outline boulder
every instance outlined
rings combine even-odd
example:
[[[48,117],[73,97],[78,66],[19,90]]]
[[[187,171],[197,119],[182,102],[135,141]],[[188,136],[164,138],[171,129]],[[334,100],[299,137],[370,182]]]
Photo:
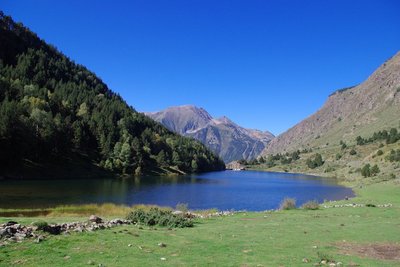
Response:
[[[53,235],[59,235],[61,232],[61,226],[59,225],[47,225],[49,226],[45,226],[43,229],[44,232],[47,232]]]
[[[4,237],[8,234],[6,230],[7,229],[0,229],[0,238]]]
[[[101,218],[95,215],[91,215],[89,218],[90,223],[91,222],[98,223],[102,223],[103,221]]]
[[[10,221],[8,222],[7,222],[5,226],[12,226],[16,224],[19,224],[15,221]]]

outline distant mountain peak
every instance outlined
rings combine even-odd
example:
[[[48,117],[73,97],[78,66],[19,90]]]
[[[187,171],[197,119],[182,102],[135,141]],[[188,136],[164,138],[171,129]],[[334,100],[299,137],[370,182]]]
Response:
[[[232,121],[232,120],[225,116],[221,116],[223,117],[220,117],[212,120],[217,124],[221,124],[221,123],[225,124],[238,125]]]
[[[144,113],[148,116],[161,123],[168,128],[173,131],[186,136],[192,137],[200,141],[222,157],[225,162],[242,159],[249,159],[257,157],[274,136],[270,133],[257,130],[247,129],[240,126],[225,116],[214,119],[205,109],[197,107],[193,105],[184,105],[180,106],[170,107],[162,111]]]

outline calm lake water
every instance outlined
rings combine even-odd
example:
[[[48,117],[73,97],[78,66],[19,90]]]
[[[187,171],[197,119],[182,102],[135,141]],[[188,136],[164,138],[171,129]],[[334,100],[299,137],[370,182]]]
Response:
[[[221,210],[240,210],[259,211],[277,208],[284,197],[296,198],[298,206],[309,200],[337,200],[353,196],[352,190],[336,184],[335,180],[331,179],[298,174],[264,172],[252,171],[224,171],[201,174],[175,177],[141,177],[122,179],[88,180],[58,180],[14,181],[8,180],[0,181],[0,208],[14,208],[51,207],[59,205],[93,203],[111,203],[132,205],[133,204],[152,204],[175,207],[177,203],[187,203],[190,209],[202,209],[217,208]]]

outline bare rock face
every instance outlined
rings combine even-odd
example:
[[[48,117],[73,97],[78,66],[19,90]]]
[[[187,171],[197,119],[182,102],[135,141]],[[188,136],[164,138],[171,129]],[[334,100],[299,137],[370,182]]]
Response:
[[[146,113],[146,115],[159,122],[171,130],[182,135],[194,138],[200,141],[217,154],[226,162],[230,162],[235,160],[256,158],[261,153],[265,147],[275,136],[268,131],[264,132],[259,130],[247,129],[236,124],[227,117],[223,117],[215,119],[205,110],[191,105],[184,106],[172,107],[160,112]]]
[[[342,89],[337,91],[330,95],[323,107],[314,114],[294,126],[284,133],[278,136],[268,144],[262,154],[271,154],[289,152],[299,149],[322,145],[328,143],[337,143],[341,140],[353,140],[359,135],[371,135],[373,132],[385,129],[389,127],[397,127],[399,122],[400,106],[400,52],[383,64],[364,82],[356,86]]]

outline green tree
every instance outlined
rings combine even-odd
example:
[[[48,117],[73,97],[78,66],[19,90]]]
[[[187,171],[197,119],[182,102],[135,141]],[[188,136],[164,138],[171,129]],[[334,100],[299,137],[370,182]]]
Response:
[[[366,164],[366,166],[365,164],[361,170],[361,172],[362,176],[366,177],[370,177],[371,175],[371,169],[370,164]]]

